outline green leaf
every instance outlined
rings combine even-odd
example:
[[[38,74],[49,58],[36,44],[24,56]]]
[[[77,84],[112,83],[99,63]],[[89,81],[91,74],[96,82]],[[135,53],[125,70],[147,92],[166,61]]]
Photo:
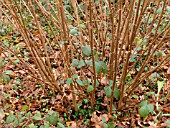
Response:
[[[9,83],[10,79],[11,78],[7,75],[3,74],[3,80],[5,84]]]
[[[13,122],[15,119],[16,118],[14,114],[12,113],[14,112],[10,112],[10,113],[6,119],[6,123],[8,124]]]
[[[5,73],[9,75],[13,73],[13,71],[11,70],[6,70]]]
[[[82,82],[80,79],[78,79],[76,80],[76,81],[79,85],[84,86],[83,80]]]
[[[109,128],[108,125],[109,124],[104,123],[104,128]]]
[[[141,44],[142,40],[142,38],[138,37],[136,39],[136,44],[139,45]]]
[[[62,128],[66,128],[63,124],[59,123],[58,122],[58,126]]]
[[[107,73],[108,71],[107,65],[102,61],[95,61],[95,69],[97,73],[100,73],[102,70],[103,73]]]
[[[20,61],[21,60],[17,59],[15,60],[14,61],[15,65],[16,64],[20,62]],[[29,58],[28,57],[28,59],[29,59]]]
[[[56,112],[52,110],[48,110],[48,114],[51,115]]]
[[[154,106],[151,104],[149,104],[147,105],[149,112],[153,112],[154,110]]]
[[[113,86],[113,81],[111,80],[109,80],[109,86]]]
[[[112,122],[108,122],[108,127],[110,128],[114,128],[114,124]]]
[[[100,62],[96,61],[95,64],[95,71],[98,73],[100,73],[102,66]]]
[[[28,22],[24,21],[24,24],[26,27],[30,24]]]
[[[33,17],[31,16],[27,16],[28,21],[29,20],[33,19]]]
[[[68,85],[72,83],[73,82],[72,78],[68,78],[66,81],[67,86]]]
[[[157,95],[158,93],[158,96],[161,90],[164,85],[164,81],[157,81],[158,89]]]
[[[149,111],[147,107],[148,106],[143,106],[139,109],[139,113],[143,118],[144,116],[144,118],[148,116],[149,112]]]
[[[53,111],[51,115],[46,118],[46,119],[50,124],[55,125],[56,125],[58,121],[58,117],[56,112]]]
[[[138,99],[138,96],[136,95],[132,95],[133,98]]]
[[[85,85],[89,85],[90,83],[90,81],[88,80],[84,80],[83,83]]]
[[[32,123],[28,125],[28,128],[37,128],[37,126],[36,126]]]
[[[78,74],[74,74],[72,77],[73,79],[78,78]]]
[[[120,93],[119,89],[115,88],[114,89],[114,96],[116,99],[120,97]]]
[[[147,39],[144,39],[141,44],[144,45],[147,43]]]
[[[155,12],[158,14],[162,13],[162,8],[160,8]]]
[[[99,85],[99,81],[97,79],[96,81],[96,87],[100,86]],[[92,85],[94,85],[93,83]]]
[[[103,115],[102,118],[102,122],[104,122],[105,124],[106,120],[106,119]]]
[[[131,62],[135,62],[136,60],[137,54],[133,54],[129,61]]]
[[[67,4],[63,6],[65,7],[64,8],[67,10],[71,8],[71,6]]]
[[[22,107],[22,111],[23,111],[27,110],[28,106],[27,105],[23,105]]]
[[[161,52],[156,52],[155,55],[159,58],[163,56],[163,52],[159,51]]]
[[[35,120],[42,120],[41,115],[42,114],[38,111],[32,118]]]
[[[82,29],[86,29],[86,28],[85,24],[80,24],[80,26]]]
[[[82,46],[81,48],[83,52],[84,55],[89,56],[91,55],[91,50],[90,46]]]
[[[44,125],[41,125],[40,128],[50,128],[50,125],[48,123],[44,123]]]
[[[111,96],[112,91],[111,86],[105,86],[104,88],[107,98],[110,98]]]
[[[87,104],[89,102],[88,99],[83,99],[84,103]]]
[[[80,60],[79,63],[80,64],[76,67],[79,68],[80,68],[84,66],[85,65],[83,60]]]
[[[136,50],[139,51],[142,49],[140,46],[139,47],[138,46]]]
[[[149,91],[148,94],[149,95],[153,94],[154,96],[155,94],[155,92],[151,91]]]
[[[67,21],[67,23],[70,23],[74,20],[68,15],[66,15]]]
[[[0,120],[2,120],[5,116],[4,112],[2,108],[0,108]]]
[[[76,28],[72,28],[70,31],[70,32],[72,35],[77,36],[78,34],[78,29]]]
[[[19,117],[14,120],[14,124],[17,125],[23,121],[24,119],[23,114],[22,116],[19,112],[18,116]]]
[[[3,58],[0,58],[0,68],[4,68],[3,67],[5,64],[5,62]]]
[[[107,73],[108,72],[108,68],[106,64],[105,62],[104,64],[103,60],[101,63],[102,67],[102,71],[103,73]]]
[[[169,13],[170,11],[170,6],[167,6],[166,9]]]
[[[25,114],[25,116],[28,120],[28,118],[32,117],[32,114],[29,110],[29,112]]]
[[[167,120],[166,123],[169,127],[170,125],[170,120]]]
[[[90,60],[85,60],[85,62],[87,65],[92,66],[92,61]]]
[[[140,104],[141,108],[142,106],[146,106],[147,105],[147,101],[144,101],[140,102]]]
[[[72,62],[72,66],[78,66],[79,64],[79,60],[75,59],[73,59]]]
[[[87,91],[88,93],[92,91],[93,91],[94,87],[91,85],[89,85],[87,89]]]

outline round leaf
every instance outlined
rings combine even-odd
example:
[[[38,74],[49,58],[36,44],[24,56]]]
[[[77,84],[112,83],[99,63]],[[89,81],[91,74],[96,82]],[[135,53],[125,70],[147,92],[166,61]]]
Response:
[[[71,77],[74,78],[78,78],[78,74],[75,74]]]
[[[162,8],[160,8],[155,12],[158,14],[160,14],[162,12]]]
[[[96,61],[95,64],[95,71],[98,73],[100,73],[102,67],[101,63]]]
[[[110,128],[114,128],[114,124],[112,122],[108,122],[108,127]]]
[[[167,6],[166,9],[169,13],[170,11],[170,6]]]
[[[148,106],[142,106],[139,111],[139,113],[143,118],[144,116],[144,118],[148,116],[149,112],[148,108],[146,107]]]
[[[143,45],[145,45],[147,43],[147,39],[145,39],[140,43]]]
[[[157,93],[159,96],[159,94],[161,90],[164,85],[164,81],[158,81],[157,83],[158,87],[158,91]]]
[[[2,108],[0,108],[0,120],[2,120],[5,116],[4,112]]]
[[[154,110],[154,106],[151,104],[149,104],[147,105],[149,112],[153,112]]]
[[[75,59],[72,60],[72,65],[74,66],[78,66],[79,64],[79,60]]]
[[[84,24],[80,24],[80,27],[84,29],[86,29],[86,26]]]
[[[6,70],[6,72],[5,70],[6,74],[10,75],[14,72],[11,70]]]
[[[87,91],[88,93],[92,91],[94,90],[92,89],[94,89],[92,85],[89,85],[87,89]]]
[[[75,28],[74,28],[70,30],[70,33],[73,35],[78,35],[78,30]]]
[[[5,84],[9,83],[10,79],[11,78],[7,75],[3,75],[3,79]]]
[[[81,48],[83,52],[84,55],[89,56],[91,55],[91,50],[90,46],[82,46]]]
[[[114,96],[116,99],[120,97],[120,93],[119,89],[115,88],[114,91]]]
[[[27,105],[23,105],[22,107],[22,111],[24,111],[28,109],[28,106]]]
[[[68,78],[66,82],[67,86],[68,85],[72,83],[72,78]]]
[[[104,128],[109,128],[108,125],[109,124],[104,123]]]
[[[6,122],[7,124],[13,122],[15,119],[16,118],[14,114],[12,113],[14,112],[10,112],[9,116],[6,118]]]
[[[105,62],[104,64],[103,60],[101,63],[102,67],[102,71],[103,73],[107,73],[108,72],[108,68],[106,64]]]
[[[111,96],[111,94],[112,90],[110,86],[108,86],[104,87],[104,88],[107,98],[110,98]]]
[[[54,125],[56,125],[58,121],[57,118],[58,118],[56,112],[53,112],[50,116],[45,119],[51,124]]]
[[[105,124],[106,120],[106,119],[103,115],[102,118],[102,122],[104,122]]]
[[[33,117],[34,120],[41,120],[42,118],[41,117],[41,113],[39,112],[37,112]]]
[[[3,58],[0,58],[0,68],[2,68],[5,64],[5,62]]]
[[[80,68],[84,66],[85,65],[83,60],[80,60],[78,65],[77,68]]]
[[[85,60],[85,62],[87,65],[92,66],[92,61],[90,60]]]
[[[170,120],[167,120],[166,123],[169,127],[170,125]]]
[[[58,123],[58,127],[59,126],[62,128],[66,128],[62,123]]]
[[[140,104],[141,108],[142,106],[146,106],[147,105],[147,101],[144,101],[140,102]]]
[[[79,85],[84,86],[84,85],[83,81],[82,81],[78,79],[76,81]]]

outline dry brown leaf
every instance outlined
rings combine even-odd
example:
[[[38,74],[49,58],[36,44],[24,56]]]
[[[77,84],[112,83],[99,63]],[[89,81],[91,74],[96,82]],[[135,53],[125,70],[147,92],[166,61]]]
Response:
[[[149,120],[149,126],[150,124],[149,128],[157,128],[157,124],[153,122],[150,122]]]
[[[96,124],[95,128],[101,128],[101,126],[97,125]]]
[[[108,114],[104,114],[100,115],[100,119],[101,121],[103,116],[106,120],[106,123],[109,119]]]
[[[100,116],[99,118],[96,114],[96,112],[93,112],[91,120],[91,122],[97,123],[100,122]]]
[[[68,121],[70,122],[66,122],[66,126],[69,127],[67,126],[72,126],[72,128],[76,128],[76,122],[74,121]]]
[[[105,86],[108,84],[108,80],[104,78],[101,78],[101,84]]]

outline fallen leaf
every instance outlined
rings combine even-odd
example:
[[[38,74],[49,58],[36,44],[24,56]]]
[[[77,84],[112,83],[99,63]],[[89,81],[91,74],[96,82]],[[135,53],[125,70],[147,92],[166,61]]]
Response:
[[[2,120],[5,115],[3,110],[4,109],[0,108],[0,120]]]
[[[66,123],[67,128],[68,126],[74,126],[72,125],[76,126],[76,122],[74,121],[68,121],[70,122],[66,122]],[[72,127],[72,128],[73,128],[74,127]],[[75,128],[76,128],[76,127],[75,126]]]

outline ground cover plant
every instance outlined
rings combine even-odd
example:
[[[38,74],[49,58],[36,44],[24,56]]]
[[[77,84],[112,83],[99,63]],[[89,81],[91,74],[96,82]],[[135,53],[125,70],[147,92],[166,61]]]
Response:
[[[1,127],[24,127],[33,128],[39,127],[43,128],[56,127],[60,128],[69,127],[94,127],[98,128],[129,127],[170,127],[170,104],[168,103],[170,99],[170,87],[169,83],[170,71],[170,16],[170,2],[167,0],[100,0],[55,0],[57,1],[49,0],[2,0],[0,7],[1,11],[0,34],[0,52],[1,56],[0,61],[0,82],[1,86],[0,101],[0,113]]]

